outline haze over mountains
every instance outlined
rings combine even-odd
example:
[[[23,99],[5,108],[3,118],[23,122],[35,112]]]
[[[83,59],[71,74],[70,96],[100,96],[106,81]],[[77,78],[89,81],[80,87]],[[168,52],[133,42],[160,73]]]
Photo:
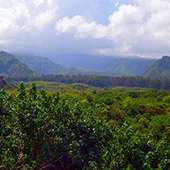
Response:
[[[117,56],[115,55],[128,56],[152,57],[159,58],[170,53],[170,45],[169,41],[170,37],[169,31],[170,25],[170,0],[152,0],[148,1],[136,0],[122,0],[118,1],[110,0],[106,1],[98,0],[87,0],[86,3],[82,0],[71,0],[67,1],[59,0],[9,0],[0,0],[0,23],[1,27],[0,32],[0,50],[9,51],[13,53],[35,54],[39,56],[53,57],[56,63],[68,67],[85,68],[86,59],[80,56],[74,57],[75,54],[81,54],[81,56],[87,53],[91,59],[90,54]],[[69,62],[65,63],[61,57],[58,61],[58,54],[68,55]],[[78,66],[73,62],[76,57]],[[95,69],[94,67],[87,69]],[[90,62],[89,65],[94,63]]]
[[[73,67],[80,68],[86,70],[93,70],[95,73],[100,72],[111,75],[142,75],[144,74],[146,70],[148,70],[151,66],[156,60],[157,59],[150,59],[137,57],[117,56],[106,56],[96,55],[80,54],[76,54],[78,55],[73,55],[69,56],[69,55],[63,57],[60,61],[61,64],[67,67]],[[57,62],[57,58],[55,61]]]
[[[68,68],[54,62],[47,58],[38,56],[18,54],[12,55],[1,50],[0,55],[0,74],[5,75],[9,77],[14,77],[35,76],[44,74],[45,75],[54,75],[58,74],[63,75],[76,75],[80,74],[85,75],[96,75],[119,76],[141,76],[153,78],[170,78],[170,57],[166,56],[163,57],[159,60],[154,59],[132,58],[118,58],[90,56],[81,56],[81,59],[77,57],[68,59],[65,65],[69,66],[75,66],[71,68]]]
[[[156,60],[154,59],[133,58],[113,57],[106,57],[91,55],[83,55],[65,56],[61,59],[60,57],[58,61],[56,58],[56,62],[53,62],[47,58],[34,56],[32,55],[15,55],[16,58],[27,65],[33,70],[39,74],[39,75],[44,74],[46,75],[51,74],[73,75],[81,74],[90,75],[106,75],[113,76],[134,75],[143,75],[152,65]],[[57,64],[57,61],[61,63],[63,64]]]

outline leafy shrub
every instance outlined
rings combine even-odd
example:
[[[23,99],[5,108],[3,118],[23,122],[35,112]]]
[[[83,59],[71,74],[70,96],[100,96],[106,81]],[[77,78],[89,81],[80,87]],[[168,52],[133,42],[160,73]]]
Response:
[[[169,146],[170,139],[165,135],[164,135],[159,139],[154,139],[154,137],[151,132],[148,134],[142,134],[141,132],[137,131],[136,131],[130,126],[126,123],[124,123],[122,127],[118,126],[114,128],[113,133],[112,154],[112,161],[110,165],[111,170],[112,169],[144,169],[169,169],[170,167],[170,148],[169,150],[170,144]]]
[[[23,84],[21,84],[17,95],[12,99],[3,91],[1,91],[0,98],[0,110],[1,114],[0,125],[1,126],[0,133],[0,141],[1,145],[0,156],[0,169],[58,169],[62,170],[69,169],[83,169],[92,167],[98,169],[102,169],[107,163],[106,154],[110,147],[109,142],[112,136],[112,134],[105,121],[97,118],[87,108],[86,112],[83,112],[79,103],[78,102],[60,98],[58,93],[53,99],[51,96],[47,95],[45,91],[37,92],[36,87],[34,83],[31,89],[27,93]]]
[[[168,103],[170,103],[170,96],[166,96],[163,98],[163,102]]]

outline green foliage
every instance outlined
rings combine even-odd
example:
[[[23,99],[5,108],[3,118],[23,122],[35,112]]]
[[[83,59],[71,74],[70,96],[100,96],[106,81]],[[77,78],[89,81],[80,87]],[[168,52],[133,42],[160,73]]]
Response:
[[[56,73],[56,75],[48,75],[36,76],[34,75],[30,77],[22,77],[21,75],[16,77],[8,77],[7,80],[11,82],[14,81],[14,82],[25,81],[23,82],[30,81],[37,81],[56,82],[70,84],[77,83],[81,83],[86,84],[92,86],[103,88],[107,88],[121,86],[125,87],[137,87],[146,88],[165,89],[170,89],[169,83],[170,85],[170,80],[168,79],[153,79],[145,78],[137,76],[131,77],[115,77],[91,75],[77,75],[77,73],[72,70],[73,71],[69,71],[70,74],[62,75],[57,75],[60,73]],[[131,97],[135,98],[135,92],[131,92]],[[68,76],[68,75],[72,75],[73,76]]]
[[[113,150],[113,160],[111,164],[112,169],[155,169],[157,168],[162,169],[166,169],[170,168],[170,148],[169,141],[170,141],[168,137],[163,135],[159,140],[155,140],[152,135],[152,133],[146,134],[142,134],[141,132],[137,131],[136,131],[130,126],[126,123],[125,123],[120,127],[116,127],[113,132],[113,144],[112,142]]]
[[[0,96],[1,103],[0,107],[1,117],[1,127],[0,136],[1,150],[0,157],[1,161],[0,165],[1,169],[78,169],[89,168],[94,166],[98,169],[102,169],[107,163],[104,157],[109,149],[109,142],[112,136],[112,134],[105,121],[94,116],[89,109],[83,112],[79,103],[75,101],[70,101],[66,99],[59,99],[59,93],[53,99],[51,96],[47,95],[45,91],[38,92],[34,83],[31,88],[27,93],[23,83],[22,82],[18,89],[18,93],[15,97],[9,96],[2,89]]]
[[[40,82],[30,83],[21,83],[15,92],[1,90],[0,97],[0,169],[59,169],[63,170],[68,169],[80,169],[105,170],[128,169],[133,170],[144,169],[170,169],[170,113],[169,111],[170,105],[165,99],[170,95],[170,91],[160,90],[121,87],[117,88],[107,89],[96,88],[81,84],[75,84],[67,85],[67,84]]]
[[[163,99],[164,102],[169,103],[170,103],[170,96],[165,96]]]

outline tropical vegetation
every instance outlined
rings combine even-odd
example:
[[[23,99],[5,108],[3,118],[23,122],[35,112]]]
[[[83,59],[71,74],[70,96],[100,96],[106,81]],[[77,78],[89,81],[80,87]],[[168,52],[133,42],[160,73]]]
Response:
[[[104,169],[108,170],[117,169],[170,169],[170,92],[165,90],[119,87],[106,89],[93,87],[88,85],[76,83],[71,85],[51,82],[29,82],[14,85],[18,88],[11,91],[6,91],[2,89],[0,93],[0,169],[55,169],[91,169],[95,170]]]

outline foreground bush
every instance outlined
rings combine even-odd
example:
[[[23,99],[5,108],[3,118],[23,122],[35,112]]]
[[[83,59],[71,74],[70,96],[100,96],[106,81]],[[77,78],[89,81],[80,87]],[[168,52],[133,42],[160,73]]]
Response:
[[[112,135],[105,122],[94,117],[90,110],[83,111],[78,102],[73,101],[69,101],[66,99],[60,99],[59,94],[54,97],[48,96],[45,91],[37,92],[35,85],[27,93],[23,84],[22,83],[16,96],[9,96],[2,90],[0,94],[0,127],[1,125],[0,134],[0,142],[1,146],[0,153],[0,169],[64,169],[83,169],[95,168],[100,169],[107,164],[106,158],[107,154],[106,154],[109,147],[109,141]]]

